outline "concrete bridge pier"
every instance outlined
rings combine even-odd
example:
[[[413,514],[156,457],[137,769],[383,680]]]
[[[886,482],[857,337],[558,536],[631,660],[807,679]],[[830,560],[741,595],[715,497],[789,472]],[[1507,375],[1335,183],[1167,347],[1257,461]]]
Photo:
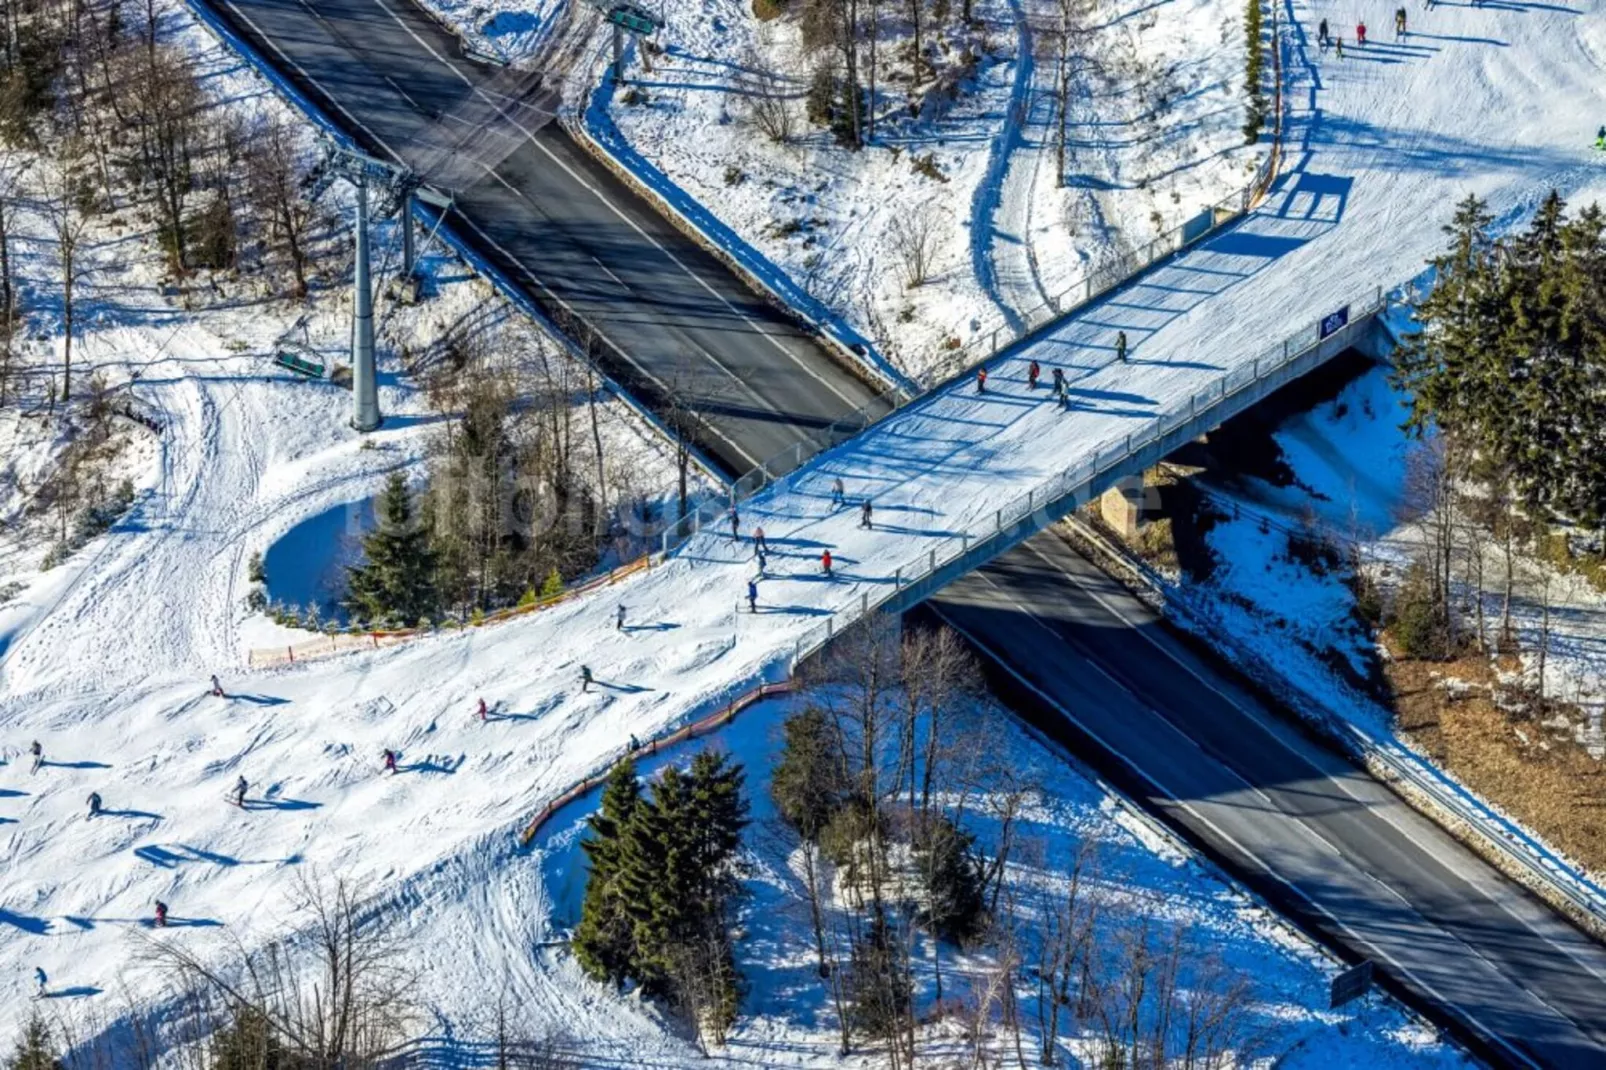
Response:
[[[1099,496],[1099,508],[1102,519],[1116,533],[1125,540],[1132,540],[1136,538],[1144,522],[1144,507],[1147,495],[1144,476],[1142,472],[1123,477]]]

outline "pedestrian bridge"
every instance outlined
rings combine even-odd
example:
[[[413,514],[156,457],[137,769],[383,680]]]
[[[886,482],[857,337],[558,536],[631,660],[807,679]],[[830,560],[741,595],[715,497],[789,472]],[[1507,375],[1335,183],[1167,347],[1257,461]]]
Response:
[[[793,640],[793,659],[809,654],[859,617],[877,609],[901,612],[1064,517],[1349,348],[1382,359],[1395,344],[1386,324],[1388,309],[1411,300],[1409,289],[1379,289],[1334,307],[1292,336],[1234,361],[1172,360],[1139,344],[1123,362],[1113,358],[1114,334],[1127,327],[1120,305],[1144,309],[1145,289],[1167,289],[1163,269],[1110,298],[1111,308],[1094,307],[1059,329],[1028,339],[989,362],[985,390],[970,377],[950,382],[882,419],[851,441],[824,453],[739,505],[742,536],[733,540],[725,506],[699,514],[696,531],[666,551],[666,558],[739,566],[729,597],[736,602],[757,568],[748,532],[762,525],[771,544],[770,569],[759,579],[764,603],[794,605],[823,618]],[[1068,373],[1063,401],[1048,385],[1055,366]],[[860,502],[874,502],[873,527],[862,527]],[[1042,366],[1042,381],[1033,387],[1027,370],[1034,359]],[[831,501],[838,478],[847,490],[845,506]],[[781,596],[789,584],[828,584]],[[836,563],[826,577],[820,559],[828,549]]]

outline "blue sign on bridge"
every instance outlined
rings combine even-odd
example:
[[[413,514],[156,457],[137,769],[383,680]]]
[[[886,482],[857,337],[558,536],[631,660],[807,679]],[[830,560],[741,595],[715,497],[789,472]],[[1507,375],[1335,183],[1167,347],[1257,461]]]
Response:
[[[1347,305],[1323,318],[1320,323],[1320,338],[1324,339],[1347,325],[1349,321],[1350,306]]]

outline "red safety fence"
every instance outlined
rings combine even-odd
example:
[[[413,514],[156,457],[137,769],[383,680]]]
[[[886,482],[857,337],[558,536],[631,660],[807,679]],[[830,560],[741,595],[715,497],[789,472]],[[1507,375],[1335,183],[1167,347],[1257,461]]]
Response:
[[[411,628],[405,629],[333,633],[317,636],[302,642],[273,647],[251,649],[247,662],[251,668],[293,663],[348,652],[395,645],[417,637],[440,633],[440,628]],[[461,627],[477,627],[501,622],[526,615],[563,603],[600,588],[614,584],[640,571],[650,568],[652,562],[649,554],[548,597],[486,614],[480,621],[466,624]]]
[[[633,758],[655,755],[665,748],[705,735],[732,722],[737,714],[759,701],[780,694],[790,693],[795,687],[791,680],[778,683],[764,684],[741,695],[719,710],[697,721],[679,728],[661,737],[653,739],[628,752],[627,756]],[[617,761],[610,763],[608,769],[582,780],[544,807],[525,827],[520,835],[520,844],[527,847],[543,824],[557,811],[604,783]]]

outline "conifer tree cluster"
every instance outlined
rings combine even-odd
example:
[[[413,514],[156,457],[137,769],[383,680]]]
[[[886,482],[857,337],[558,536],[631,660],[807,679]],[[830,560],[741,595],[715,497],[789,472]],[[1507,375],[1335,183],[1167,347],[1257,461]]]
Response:
[[[27,1021],[14,1053],[6,1065],[9,1070],[61,1070],[62,1064],[56,1054],[56,1047],[49,1028],[43,1017],[35,1013]]]
[[[1594,529],[1606,526],[1606,339],[1606,216],[1594,205],[1569,218],[1564,200],[1553,190],[1525,232],[1500,240],[1490,238],[1491,214],[1475,196],[1461,201],[1449,226],[1450,248],[1434,260],[1436,287],[1415,309],[1423,329],[1402,346],[1397,356],[1396,382],[1412,396],[1409,426],[1420,433],[1433,426],[1452,434],[1474,457],[1474,471],[1510,486],[1532,519],[1560,516]]]
[[[686,773],[671,766],[645,791],[629,758],[614,768],[605,787],[600,812],[590,819],[591,834],[583,844],[590,866],[581,919],[572,942],[579,963],[591,977],[618,985],[633,980],[648,993],[669,999],[703,1035],[720,1043],[735,1018],[740,989],[730,938],[733,905],[739,892],[733,862],[747,819],[743,769],[725,756],[707,751],[697,754]]]
[[[488,374],[444,393],[436,401],[459,411],[432,443],[425,486],[415,494],[399,473],[392,474],[379,504],[379,524],[363,538],[364,561],[349,571],[346,605],[357,620],[376,625],[410,626],[448,614],[471,619],[493,609],[560,593],[563,577],[594,565],[606,530],[588,493],[549,448],[551,428],[543,421],[514,409],[515,386]]]

